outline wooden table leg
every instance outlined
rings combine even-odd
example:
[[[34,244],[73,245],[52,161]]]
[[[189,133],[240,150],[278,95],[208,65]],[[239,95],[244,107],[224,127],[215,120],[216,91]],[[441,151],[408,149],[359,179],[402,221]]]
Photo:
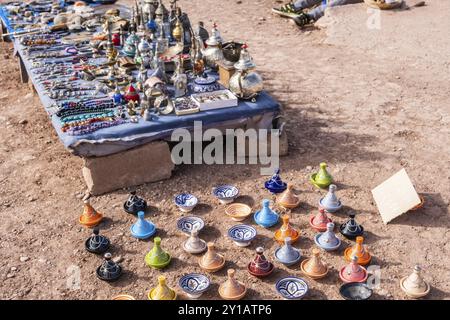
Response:
[[[19,65],[21,81],[23,83],[28,83],[29,77],[27,71],[20,55],[17,55]]]

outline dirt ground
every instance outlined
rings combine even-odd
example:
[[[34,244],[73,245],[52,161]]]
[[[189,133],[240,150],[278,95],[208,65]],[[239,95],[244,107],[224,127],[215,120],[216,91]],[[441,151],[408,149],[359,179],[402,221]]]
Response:
[[[449,217],[450,187],[450,35],[450,1],[426,0],[428,6],[381,13],[380,29],[369,29],[365,23],[372,13],[362,3],[329,11],[316,28],[301,30],[288,21],[274,16],[268,10],[281,2],[270,0],[249,1],[183,0],[179,2],[194,22],[204,20],[208,27],[216,20],[225,39],[246,40],[265,81],[266,89],[282,103],[288,124],[290,155],[281,159],[282,178],[295,184],[303,203],[293,211],[292,222],[302,233],[297,247],[308,257],[314,245],[308,219],[317,209],[317,201],[324,192],[316,190],[307,180],[321,161],[326,161],[340,189],[339,195],[345,205],[344,210],[332,216],[336,223],[344,222],[349,211],[354,211],[367,231],[366,243],[374,257],[373,262],[381,267],[381,284],[374,294],[375,299],[406,299],[397,282],[417,263],[423,266],[425,279],[432,285],[429,299],[450,299],[450,222]],[[272,259],[276,245],[272,239],[273,230],[258,228],[259,236],[249,248],[236,248],[227,237],[226,232],[233,223],[223,214],[223,208],[211,195],[211,187],[223,183],[234,183],[241,189],[242,199],[257,209],[263,199],[269,197],[263,186],[266,177],[260,175],[258,166],[245,165],[223,166],[194,165],[177,167],[171,180],[140,186],[137,191],[152,204],[150,218],[157,226],[165,248],[175,257],[169,267],[162,271],[150,270],[144,263],[144,256],[151,247],[151,241],[139,241],[130,237],[129,228],[135,219],[120,208],[128,195],[126,189],[94,198],[92,204],[108,217],[101,230],[113,243],[112,254],[123,258],[124,277],[112,285],[97,279],[94,272],[103,259],[85,252],[83,243],[91,233],[77,223],[82,210],[81,198],[85,188],[81,173],[82,160],[68,153],[59,141],[38,99],[19,78],[17,64],[10,44],[0,43],[0,86],[0,259],[0,299],[108,299],[123,292],[144,300],[160,274],[167,276],[169,285],[178,289],[177,283],[181,273],[199,271],[196,258],[185,253],[180,246],[185,237],[176,230],[176,221],[181,215],[172,202],[173,196],[184,190],[198,195],[201,203],[194,213],[204,219],[207,225],[200,235],[206,240],[214,240],[227,261],[226,268],[211,276],[213,285],[204,298],[218,299],[218,285],[224,282],[227,267],[237,268],[237,278],[248,284],[248,299],[280,299],[274,288],[276,280],[288,274],[301,276],[298,264],[290,269],[277,264],[274,274],[266,280],[255,279],[246,272],[246,265],[253,258],[255,246],[264,246],[268,257]],[[424,209],[406,214],[387,225],[383,225],[369,190],[402,168],[406,168],[417,189],[427,199]],[[338,253],[323,253],[323,258],[332,268],[328,277],[320,281],[308,280],[311,290],[306,299],[340,299],[338,271],[344,264],[343,251],[351,243],[346,240]],[[81,273],[80,289],[71,290],[66,285],[77,266]]]

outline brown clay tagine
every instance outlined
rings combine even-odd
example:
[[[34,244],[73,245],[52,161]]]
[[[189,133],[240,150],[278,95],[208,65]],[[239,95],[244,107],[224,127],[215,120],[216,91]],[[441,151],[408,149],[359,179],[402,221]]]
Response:
[[[235,270],[230,268],[227,272],[228,276],[228,279],[223,283],[219,286],[219,294],[223,299],[228,300],[238,300],[242,299],[245,295],[247,291],[247,289],[245,285],[241,282],[237,281],[235,278]]]
[[[287,188],[284,192],[277,196],[276,201],[277,204],[286,209],[291,209],[295,208],[300,204],[300,200],[297,195],[293,192],[294,186],[290,182],[287,186]]]
[[[224,267],[225,263],[225,258],[221,255],[217,253],[215,248],[214,243],[210,242],[207,245],[207,251],[199,260],[199,265],[204,271],[212,273],[218,271]]]
[[[328,266],[327,266],[321,261],[320,256],[320,250],[316,248],[315,247],[312,251],[312,257],[303,261],[301,264],[301,271],[307,276],[312,279],[320,279],[324,277],[328,274]]]

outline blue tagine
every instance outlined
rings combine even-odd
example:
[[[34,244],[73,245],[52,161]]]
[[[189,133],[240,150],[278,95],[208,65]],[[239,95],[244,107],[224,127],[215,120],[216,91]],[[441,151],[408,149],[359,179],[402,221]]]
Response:
[[[291,238],[286,236],[284,245],[276,250],[274,254],[276,260],[287,266],[293,265],[294,264],[298,262],[301,258],[301,251],[291,246]]]
[[[196,231],[199,232],[202,230],[205,225],[204,221],[201,218],[193,216],[186,216],[188,217],[183,217],[178,220],[177,223],[177,228],[181,231],[187,235],[191,235],[191,233],[196,227]]]
[[[303,298],[307,293],[309,289],[306,281],[301,278],[293,277],[286,277],[281,279],[277,282],[275,286],[278,293],[285,299],[290,300],[294,300]]]
[[[250,245],[251,241],[256,237],[257,233],[256,229],[251,226],[242,224],[240,225],[236,225],[232,227],[228,230],[228,235],[233,241],[236,245],[243,247]]]
[[[276,169],[275,172],[271,178],[271,179],[265,182],[265,188],[269,191],[274,194],[280,193],[286,190],[287,186],[287,184],[281,180],[280,173],[280,169]]]
[[[340,247],[341,243],[341,240],[337,237],[333,231],[334,227],[334,223],[328,223],[327,226],[327,231],[317,234],[314,239],[316,245],[323,249],[327,251],[332,251],[336,250]]]
[[[194,195],[186,193],[182,193],[182,194],[177,195],[174,200],[175,203],[179,209],[183,212],[189,212],[193,210],[197,204],[198,203],[198,199]]]
[[[205,275],[197,273],[192,273],[183,276],[180,278],[179,283],[180,288],[185,292],[188,297],[192,299],[196,299],[200,298],[203,293],[209,289],[210,285],[210,279]]]
[[[319,206],[323,208],[328,212],[333,213],[337,211],[342,208],[342,204],[340,200],[337,197],[335,193],[337,188],[336,185],[332,184],[329,186],[329,190],[326,196],[320,199],[319,204]]]
[[[277,224],[279,218],[279,214],[273,211],[269,206],[270,202],[268,199],[264,199],[262,203],[262,207],[263,206],[261,210],[255,213],[254,217],[254,221],[259,225],[264,227],[267,228],[271,227]]]
[[[155,234],[156,230],[156,228],[154,224],[144,219],[144,213],[145,212],[142,211],[138,212],[138,218],[136,222],[130,227],[131,235],[136,238],[139,239],[146,239],[150,237]]]

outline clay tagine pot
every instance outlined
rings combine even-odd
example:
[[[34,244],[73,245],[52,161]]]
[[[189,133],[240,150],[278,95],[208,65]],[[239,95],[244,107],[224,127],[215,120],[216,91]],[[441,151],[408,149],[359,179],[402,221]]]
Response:
[[[274,226],[278,221],[279,217],[278,213],[269,208],[270,201],[268,199],[264,199],[262,203],[263,206],[261,210],[255,213],[254,217],[254,221],[259,225],[264,227],[267,228]]]
[[[98,228],[94,228],[93,233],[94,234],[87,239],[86,238],[85,245],[86,251],[97,254],[101,254],[105,253],[108,249],[110,245],[110,240],[106,237],[102,235],[99,234],[99,230]]]
[[[363,244],[364,238],[362,237],[357,237],[356,240],[356,244],[352,247],[347,248],[344,252],[344,257],[345,257],[347,261],[351,261],[352,257],[355,256],[357,257],[357,263],[364,266],[369,264],[371,260],[371,256]]]
[[[260,278],[268,276],[272,273],[274,269],[274,265],[266,259],[266,258],[263,253],[264,251],[263,247],[259,247],[255,250],[257,254],[253,261],[250,262],[247,267],[248,272],[252,275]]]
[[[122,273],[122,269],[120,265],[112,260],[112,255],[109,253],[105,253],[103,263],[97,268],[96,273],[97,277],[102,280],[105,281],[111,282],[116,280],[120,277]]]
[[[166,283],[166,278],[163,276],[159,276],[158,279],[158,285],[154,288],[148,293],[148,299],[151,300],[176,300],[177,295],[176,291],[169,287]]]
[[[310,180],[311,183],[317,187],[323,189],[328,188],[328,187],[333,181],[333,180],[332,176],[328,173],[327,168],[327,164],[323,162],[324,163],[320,163],[320,168],[318,172],[311,175]]]
[[[274,254],[276,260],[287,266],[290,266],[298,262],[301,258],[301,251],[291,246],[291,239],[290,237],[286,237],[284,243],[284,245],[276,250]]]
[[[319,200],[319,207],[324,208],[327,212],[332,213],[336,212],[337,211],[342,208],[342,204],[340,200],[337,197],[335,193],[337,188],[336,185],[332,184],[329,186],[329,190],[327,194],[327,195]]]
[[[334,227],[334,223],[328,223],[327,226],[327,230],[326,232],[317,234],[314,238],[316,245],[323,249],[327,251],[332,251],[336,250],[340,247],[341,243],[341,240],[337,237],[333,231]]]
[[[348,265],[343,267],[340,271],[339,276],[344,283],[358,282],[362,283],[366,281],[368,276],[367,270],[363,267],[359,265],[357,261],[359,259],[355,256],[353,256],[351,261]]]
[[[198,237],[198,231],[197,227],[194,227],[189,238],[183,244],[183,250],[191,254],[198,254],[204,252],[207,248],[206,242]]]
[[[312,257],[303,261],[300,266],[301,270],[304,274],[312,279],[318,279],[322,278],[326,276],[328,272],[328,267],[324,264],[322,262],[320,258],[320,253],[319,249],[315,248],[312,251]]]
[[[154,244],[153,248],[149,251],[145,257],[145,263],[150,267],[158,269],[161,269],[165,267],[170,263],[171,259],[171,255],[165,251],[161,248],[161,238],[159,237],[155,237],[154,240]]]
[[[277,168],[272,176],[270,180],[266,181],[264,187],[269,191],[274,194],[277,194],[282,192],[286,190],[287,186],[287,184],[281,180],[280,173],[280,169]]]
[[[421,275],[421,267],[417,265],[414,268],[413,273],[405,277],[400,280],[400,287],[407,295],[409,297],[416,299],[426,296],[430,291],[430,285],[424,281]]]
[[[147,202],[143,199],[141,197],[137,196],[135,191],[131,191],[129,196],[127,200],[125,202],[123,207],[124,207],[125,212],[129,213],[130,214],[137,214],[141,211],[145,212],[147,209]]]
[[[245,295],[247,291],[246,287],[243,283],[238,281],[234,278],[235,274],[235,270],[230,268],[227,272],[228,276],[228,279],[223,283],[219,286],[219,294],[223,299],[228,300],[238,300],[242,299]]]
[[[284,192],[277,196],[276,201],[277,204],[286,209],[291,209],[295,208],[300,204],[300,200],[297,195],[294,194],[293,189],[293,184],[289,184],[288,183],[287,188]]]
[[[144,219],[144,213],[145,212],[142,211],[138,212],[138,218],[136,222],[130,227],[131,235],[136,238],[139,239],[146,239],[150,237],[156,233],[156,229],[155,225],[151,222]]]
[[[342,235],[348,239],[353,240],[357,237],[359,236],[363,236],[364,232],[364,230],[363,226],[357,223],[355,219],[355,215],[350,213],[349,217],[351,217],[347,221],[340,225],[339,230]]]
[[[300,233],[289,224],[289,217],[286,213],[282,217],[282,219],[283,223],[280,229],[279,229],[275,232],[274,237],[277,242],[281,244],[284,244],[285,240],[288,236],[291,240],[291,244],[295,242],[299,239]]]
[[[79,223],[87,227],[93,227],[99,224],[103,218],[103,215],[95,210],[91,205],[89,199],[85,199],[84,202],[84,207],[82,215],[79,218]]]
[[[216,252],[214,244],[215,243],[208,243],[207,246],[207,251],[199,260],[199,266],[204,270],[211,273],[218,271],[224,267],[225,263],[225,258],[221,255]]]
[[[320,208],[317,214],[310,217],[310,226],[317,231],[321,232],[325,232],[327,229],[327,224],[332,222],[332,221],[328,216],[325,210],[321,208]]]

